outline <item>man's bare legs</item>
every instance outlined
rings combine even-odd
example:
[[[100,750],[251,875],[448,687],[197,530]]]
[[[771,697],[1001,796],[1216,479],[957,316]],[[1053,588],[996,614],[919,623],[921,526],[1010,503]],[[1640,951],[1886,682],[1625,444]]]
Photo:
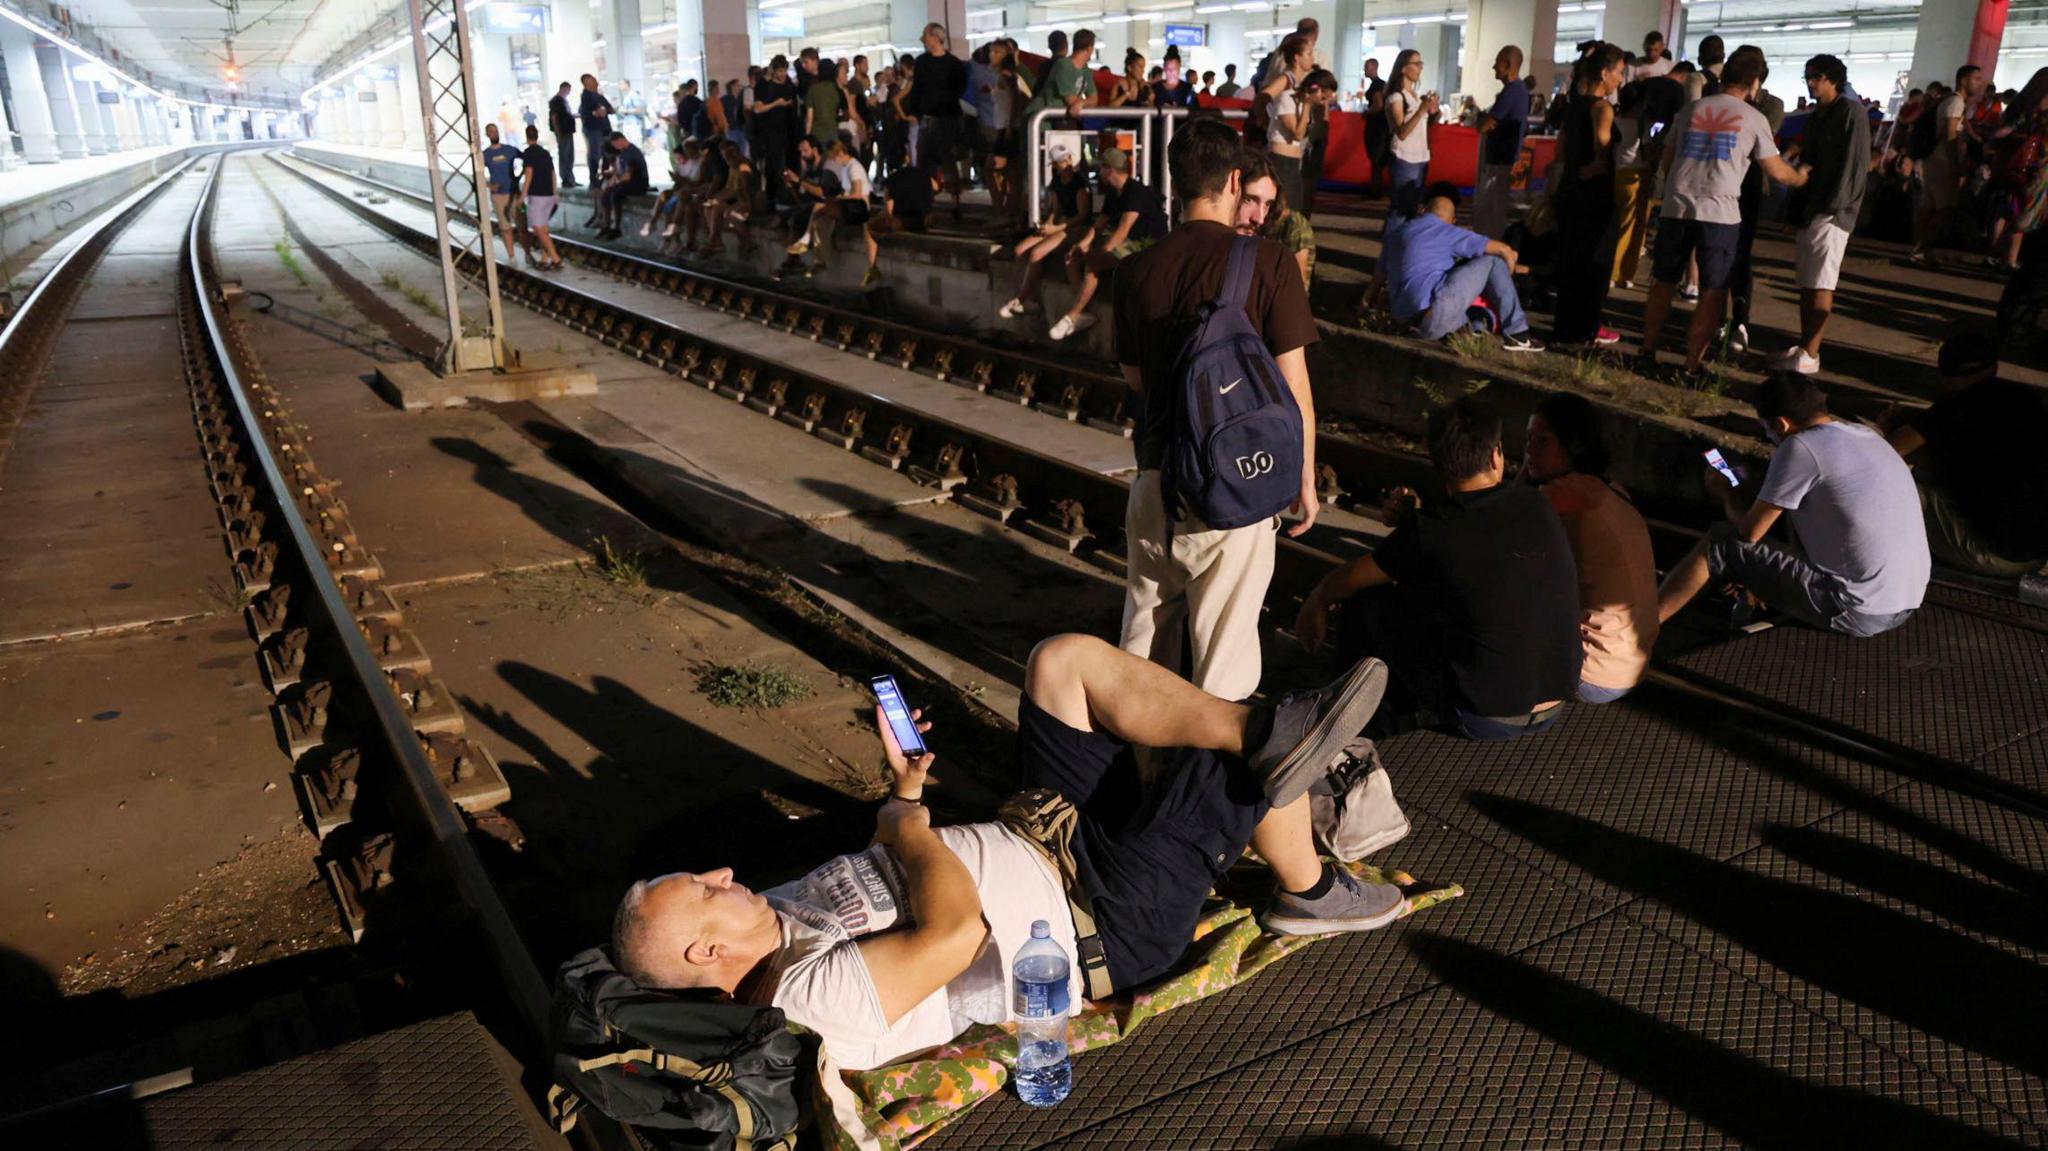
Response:
[[[1707,350],[1720,330],[1723,312],[1728,293],[1725,288],[1703,289],[1693,312],[1688,329],[1686,364],[1686,370],[1697,370],[1702,366]]]
[[[1809,356],[1819,358],[1825,327],[1831,315],[1835,293],[1831,290],[1810,289],[1801,292],[1800,300],[1801,320],[1801,346]]]
[[[1163,667],[1129,654],[1094,636],[1067,634],[1044,640],[1032,652],[1026,671],[1025,691],[1031,701],[1055,719],[1078,731],[1102,731],[1135,745],[1162,748],[1192,747],[1240,755],[1245,753],[1246,727],[1255,709],[1209,695]],[[1304,890],[1319,881],[1324,869],[1311,834],[1309,801],[1303,796],[1268,813],[1254,831],[1252,843],[1285,890]]]
[[[1161,748],[1190,747],[1244,755],[1246,726],[1255,709],[1209,695],[1163,667],[1122,651],[1098,637],[1067,633],[1040,642],[1032,652],[1026,670],[1025,692],[1040,709],[1078,731],[1102,731],[1132,744]]]
[[[1657,282],[1650,287],[1645,303],[1643,340],[1639,353],[1642,358],[1653,360],[1656,356],[1662,335],[1662,330],[1671,310],[1676,291],[1676,285]]]

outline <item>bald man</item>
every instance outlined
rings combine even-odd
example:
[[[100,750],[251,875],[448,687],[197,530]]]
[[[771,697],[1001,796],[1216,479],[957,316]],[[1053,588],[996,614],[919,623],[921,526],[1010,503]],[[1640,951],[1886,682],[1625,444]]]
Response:
[[[817,1034],[840,1067],[856,1071],[895,1063],[948,1042],[970,1025],[1007,1020],[1010,963],[1040,919],[1075,964],[1075,995],[1130,991],[1167,973],[1187,948],[1207,894],[1249,845],[1271,866],[1277,889],[1260,922],[1270,931],[1300,935],[1372,930],[1397,918],[1407,904],[1398,887],[1368,884],[1320,859],[1310,824],[1310,789],[1350,787],[1363,765],[1345,750],[1377,708],[1387,677],[1382,663],[1364,659],[1335,684],[1256,707],[1215,698],[1161,667],[1086,635],[1061,635],[1040,643],[1029,659],[1016,737],[1025,796],[1043,826],[1071,816],[1070,872],[1013,820],[934,828],[921,799],[933,756],[907,756],[876,712],[894,794],[878,811],[873,847],[829,861],[800,880],[759,894],[735,882],[731,869],[675,874],[634,884],[614,919],[613,958],[620,969],[646,988],[717,988],[744,1002],[772,1005]],[[1148,783],[1137,770],[1135,747],[1157,748],[1161,769]],[[1071,906],[1089,909],[1095,934],[1080,935]]]
[[[1530,111],[1530,90],[1522,81],[1523,51],[1511,44],[1500,49],[1493,63],[1493,74],[1504,86],[1491,107],[1481,116],[1477,130],[1482,134],[1481,154],[1474,196],[1474,230],[1492,240],[1502,239],[1506,229],[1513,169],[1520,156]]]

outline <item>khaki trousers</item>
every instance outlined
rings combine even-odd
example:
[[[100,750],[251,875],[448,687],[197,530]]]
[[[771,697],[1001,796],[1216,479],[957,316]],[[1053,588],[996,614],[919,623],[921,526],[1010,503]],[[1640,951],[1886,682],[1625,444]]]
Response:
[[[1263,667],[1258,623],[1274,567],[1277,520],[1230,530],[1213,530],[1192,519],[1175,524],[1170,548],[1159,470],[1140,471],[1131,488],[1126,520],[1128,573],[1120,648],[1179,673],[1183,671],[1183,634],[1192,645],[1187,678],[1204,691],[1230,701],[1246,699],[1257,689]]]

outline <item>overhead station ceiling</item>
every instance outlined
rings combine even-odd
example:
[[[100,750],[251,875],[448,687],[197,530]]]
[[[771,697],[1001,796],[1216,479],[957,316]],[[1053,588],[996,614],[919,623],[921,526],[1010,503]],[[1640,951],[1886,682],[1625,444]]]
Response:
[[[228,92],[230,43],[236,68],[234,93],[278,102],[295,95],[312,80],[314,72],[336,49],[393,7],[393,0],[72,0],[67,6],[71,24],[88,29],[121,53],[126,62],[153,72],[162,81],[184,84],[222,94]]]

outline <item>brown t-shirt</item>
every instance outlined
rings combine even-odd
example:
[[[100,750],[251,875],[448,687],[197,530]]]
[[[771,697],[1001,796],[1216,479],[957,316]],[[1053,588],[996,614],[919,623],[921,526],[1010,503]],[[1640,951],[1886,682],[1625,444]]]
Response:
[[[1120,364],[1138,367],[1143,384],[1142,402],[1137,403],[1136,458],[1140,470],[1163,467],[1167,444],[1166,409],[1175,361],[1197,323],[1200,307],[1219,294],[1235,231],[1218,223],[1196,221],[1182,224],[1156,244],[1120,262],[1114,278],[1115,349]],[[1319,336],[1293,255],[1272,241],[1261,239],[1246,310],[1253,326],[1275,357],[1316,342]]]

